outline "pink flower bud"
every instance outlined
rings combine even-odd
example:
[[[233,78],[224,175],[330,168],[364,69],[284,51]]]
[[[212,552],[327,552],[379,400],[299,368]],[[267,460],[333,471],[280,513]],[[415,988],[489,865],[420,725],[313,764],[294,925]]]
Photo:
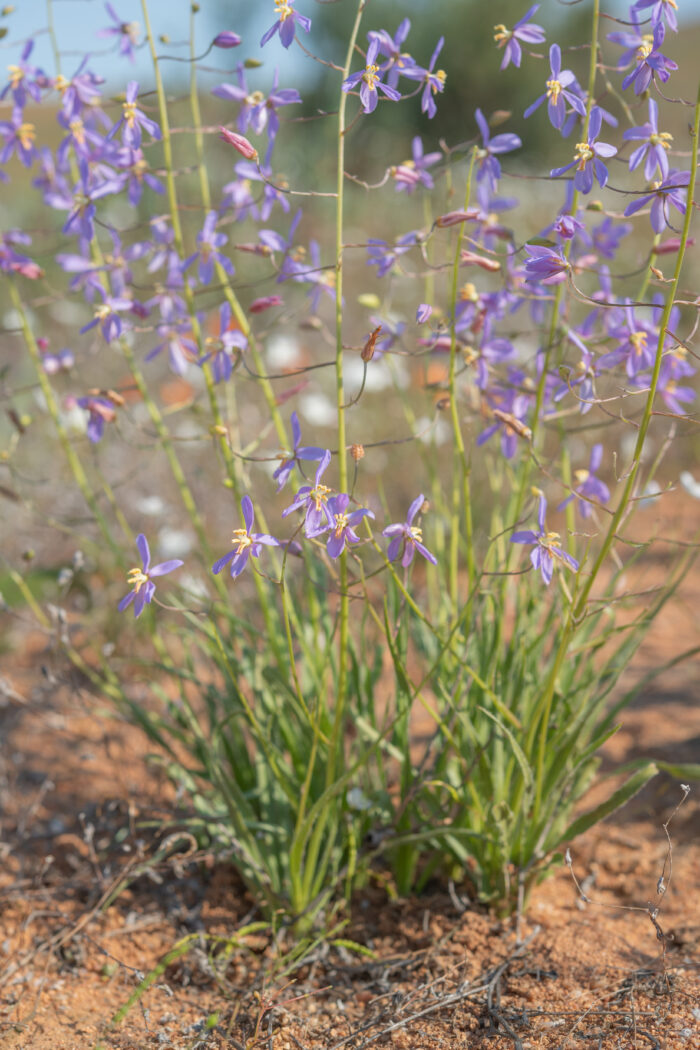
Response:
[[[220,126],[220,138],[232,146],[243,156],[247,159],[257,161],[258,157],[258,151],[250,142],[246,137],[230,130]]]
[[[453,211],[445,214],[437,218],[434,225],[442,228],[462,223],[463,222],[476,219],[480,213],[478,208],[471,208],[466,211]]]
[[[272,295],[254,300],[250,305],[249,309],[250,313],[255,314],[260,313],[270,308],[283,305],[283,301],[280,296]]]
[[[491,259],[477,254],[470,251],[461,251],[461,264],[466,266],[475,265],[489,272],[498,272],[501,268],[500,262],[495,259]]]
[[[651,252],[656,255],[676,253],[680,249],[681,237],[672,237],[651,248]],[[693,246],[695,242],[694,239],[689,237],[687,241],[687,246]]]

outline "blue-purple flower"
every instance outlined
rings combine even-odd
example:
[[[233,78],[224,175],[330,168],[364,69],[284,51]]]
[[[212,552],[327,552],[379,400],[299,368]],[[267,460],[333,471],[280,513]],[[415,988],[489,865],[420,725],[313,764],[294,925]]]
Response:
[[[608,486],[596,476],[602,462],[603,446],[600,442],[592,447],[588,468],[581,468],[574,472],[575,485],[570,495],[560,503],[557,509],[561,510],[575,499],[577,508],[583,518],[587,520],[592,514],[592,506],[591,502],[603,504],[607,503],[610,498],[610,492]]]
[[[567,89],[576,83],[575,74],[570,70],[561,70],[561,50],[558,44],[553,44],[550,49],[550,79],[546,80],[546,92],[525,110],[524,117],[529,117],[546,99],[548,103],[548,112],[550,121],[555,128],[561,129],[566,118],[566,102],[568,102],[576,112],[585,118],[586,112],[585,104],[578,94]]]
[[[401,164],[391,168],[390,173],[396,184],[397,192],[405,191],[410,194],[420,184],[431,190],[434,185],[433,180],[427,169],[439,161],[442,157],[441,152],[432,152],[424,155],[422,141],[420,136],[415,136],[412,141],[412,159],[405,161]]]
[[[261,552],[262,546],[280,546],[279,541],[269,534],[251,532],[254,522],[254,509],[250,497],[245,495],[240,503],[245,527],[234,530],[232,539],[233,549],[216,561],[212,567],[212,571],[215,575],[221,572],[224,567],[230,563],[230,574],[232,578],[238,577],[246,567],[250,556],[257,558]]]
[[[135,61],[135,49],[138,45],[138,40],[140,28],[137,22],[126,22],[119,17],[111,3],[106,2],[105,7],[114,25],[97,31],[97,35],[102,38],[111,37],[119,37],[119,54],[129,58],[131,62]]]
[[[233,372],[233,351],[243,352],[248,347],[248,339],[240,329],[232,324],[232,310],[229,302],[224,302],[221,306],[219,312],[219,333],[217,337],[207,337],[205,343],[208,352],[198,363],[203,364],[212,358],[212,372],[215,384],[229,380]]]
[[[175,559],[164,562],[154,566],[150,566],[150,552],[148,543],[144,534],[139,534],[136,543],[142,562],[141,568],[136,567],[130,570],[127,577],[128,584],[133,588],[118,604],[118,611],[123,611],[133,603],[135,618],[139,617],[143,611],[146,604],[151,603],[155,594],[156,586],[151,577],[162,576],[180,567],[184,564],[181,560]]]
[[[273,477],[278,483],[277,492],[281,491],[294,470],[295,465],[299,465],[300,470],[302,461],[318,461],[324,458],[325,450],[319,447],[309,446],[301,446],[301,429],[297,413],[293,411],[291,415],[291,421],[293,437],[293,450],[285,456],[280,464],[273,473]]]
[[[551,583],[555,562],[565,565],[574,571],[578,571],[579,564],[573,557],[562,550],[560,544],[560,534],[547,531],[545,522],[547,505],[544,495],[539,494],[538,531],[526,530],[515,532],[511,537],[511,542],[533,546],[530,558],[533,567],[540,572],[545,585]]]
[[[644,159],[644,177],[650,183],[655,175],[658,167],[662,178],[668,177],[669,167],[667,155],[673,136],[667,132],[658,132],[658,107],[656,101],[650,97],[648,101],[649,109],[649,120],[644,125],[626,130],[623,134],[623,139],[635,141],[642,140],[642,144],[633,151],[629,159],[629,168],[634,171]]]
[[[686,188],[690,180],[690,171],[671,170],[665,179],[653,182],[651,192],[640,196],[625,209],[624,214],[627,218],[651,202],[650,222],[656,233],[662,233],[666,226],[672,227],[669,217],[669,204],[673,206],[679,213],[686,215]]]
[[[512,30],[508,30],[505,25],[501,24],[494,26],[494,39],[499,48],[504,48],[504,53],[500,68],[503,71],[511,62],[518,68],[521,66],[522,52],[520,41],[528,44],[541,43],[545,40],[545,34],[542,27],[529,21],[539,8],[541,4],[537,3],[532,6],[521,19],[516,22]]]
[[[314,485],[303,485],[297,492],[292,504],[281,513],[284,518],[297,509],[305,509],[305,531],[307,536],[315,536],[332,524],[332,517],[328,507],[329,499],[333,490],[321,482],[321,478],[331,461],[331,454],[329,450],[325,450],[315,474]]]
[[[105,423],[114,421],[116,414],[114,403],[106,397],[94,395],[90,395],[73,399],[69,399],[69,403],[75,404],[89,412],[86,433],[91,443],[96,444],[101,440],[104,432]]]
[[[37,150],[34,144],[36,137],[36,129],[34,124],[24,121],[23,112],[19,107],[14,107],[11,121],[0,121],[0,133],[5,139],[4,145],[0,153],[0,164],[6,164],[14,153],[25,167],[30,167],[37,156]]]
[[[626,89],[630,84],[634,84],[634,91],[636,95],[640,95],[646,90],[653,79],[665,83],[670,77],[671,72],[677,70],[677,64],[659,52],[665,36],[665,27],[663,22],[657,22],[654,29],[653,37],[644,35],[636,53],[636,67],[622,80],[622,90]]]
[[[143,111],[136,105],[139,86],[138,81],[130,81],[127,86],[125,101],[122,105],[123,111],[121,118],[117,121],[109,133],[108,138],[114,137],[118,131],[122,129],[122,141],[125,146],[135,149],[141,146],[142,128],[155,140],[161,140],[161,131],[156,122],[147,117]]]
[[[415,65],[413,58],[407,53],[402,51],[402,45],[410,30],[411,24],[409,18],[401,20],[393,39],[386,30],[372,31],[368,33],[368,40],[376,39],[379,46],[379,52],[386,57],[388,61],[382,65],[382,73],[388,73],[386,82],[391,87],[396,87],[401,73],[407,68]]]
[[[183,271],[187,269],[195,260],[199,259],[198,270],[198,279],[203,284],[209,284],[214,276],[214,265],[217,261],[229,276],[234,275],[234,267],[231,261],[218,250],[229,241],[225,234],[215,232],[218,216],[215,211],[210,211],[207,215],[202,229],[197,236],[199,250],[191,255],[183,264]]]
[[[439,69],[433,73],[435,63],[444,45],[444,37],[440,37],[432,55],[430,63],[427,69],[414,64],[402,70],[403,76],[409,79],[421,82],[424,86],[421,98],[421,111],[427,114],[430,119],[436,115],[437,109],[434,96],[444,91],[446,76],[445,70]]]
[[[387,556],[390,561],[395,561],[403,549],[401,564],[405,568],[411,564],[416,551],[432,564],[437,565],[437,558],[424,546],[421,528],[413,524],[414,520],[423,507],[425,502],[422,492],[410,505],[405,522],[391,524],[382,531],[382,535],[390,538]]]
[[[369,238],[367,242],[368,254],[367,265],[377,265],[377,277],[382,277],[393,270],[400,256],[409,251],[417,242],[417,236],[414,230],[400,237],[391,247],[386,241],[375,238]]]
[[[491,138],[488,123],[484,117],[481,109],[477,108],[475,115],[478,126],[482,136],[483,144],[477,151],[478,168],[477,173],[477,181],[479,200],[483,209],[487,210],[492,196],[496,193],[501,173],[501,167],[496,155],[520,148],[522,144],[521,140],[515,133],[502,133]]]
[[[352,74],[342,83],[342,90],[347,93],[360,84],[359,92],[365,115],[373,112],[378,102],[378,88],[387,97],[394,101],[400,100],[401,96],[397,90],[382,82],[381,78],[383,74],[376,62],[379,46],[378,40],[374,37],[370,42],[367,52],[365,69]]]
[[[636,0],[631,9],[631,11],[635,13],[652,7],[651,18],[652,25],[655,26],[665,18],[668,27],[673,31],[678,32],[678,25],[676,15],[677,5],[676,0]]]
[[[296,24],[304,31],[309,33],[311,25],[311,19],[298,13],[293,7],[294,0],[274,0],[276,11],[278,19],[263,36],[260,42],[262,48],[274,35],[278,33],[283,46],[288,49],[295,38]]]
[[[355,527],[365,517],[375,518],[373,512],[365,508],[360,508],[348,514],[347,509],[351,498],[345,493],[340,493],[330,498],[328,502],[329,523],[316,531],[306,532],[310,538],[330,531],[326,546],[327,554],[332,558],[338,558],[347,546],[360,543],[360,538],[355,531]]]
[[[614,156],[617,152],[616,147],[606,143],[596,141],[602,125],[602,115],[598,107],[593,107],[590,115],[587,141],[577,143],[575,159],[563,167],[552,169],[550,174],[554,177],[560,176],[575,166],[574,183],[575,188],[584,194],[590,193],[595,178],[602,188],[606,185],[609,176],[608,171],[601,158],[608,158]]]

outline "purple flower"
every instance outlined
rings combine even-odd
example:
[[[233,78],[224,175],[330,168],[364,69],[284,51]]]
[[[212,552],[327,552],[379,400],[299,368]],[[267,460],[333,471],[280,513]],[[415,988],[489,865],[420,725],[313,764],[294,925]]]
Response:
[[[101,96],[99,85],[104,84],[104,78],[90,71],[83,71],[88,60],[87,55],[70,81],[61,75],[56,76],[52,83],[53,88],[61,95],[61,110],[64,116],[70,120],[80,116],[87,110],[97,107]]]
[[[243,135],[250,126],[256,134],[261,134],[267,126],[269,140],[273,141],[279,129],[279,120],[276,110],[281,106],[302,103],[301,97],[296,89],[278,89],[279,70],[275,70],[272,89],[267,99],[260,91],[250,92],[247,87],[243,63],[237,66],[238,86],[227,83],[221,84],[212,90],[212,94],[223,99],[236,101],[242,104],[239,111],[237,125],[239,130]]]
[[[322,532],[331,531],[326,546],[328,555],[334,559],[339,557],[347,545],[353,545],[360,542],[360,538],[353,529],[365,517],[375,518],[373,512],[365,508],[358,509],[348,514],[347,509],[351,498],[346,493],[340,493],[329,500],[328,507],[330,522],[322,529],[312,535],[318,535]]]
[[[8,66],[9,80],[0,94],[0,99],[4,99],[8,92],[12,94],[14,105],[22,110],[27,103],[27,95],[36,102],[41,101],[41,88],[46,79],[41,69],[26,63],[34,47],[34,40],[30,39],[23,47],[19,64]]]
[[[642,145],[637,147],[630,156],[629,163],[630,170],[635,170],[645,159],[644,176],[649,183],[655,177],[657,166],[663,179],[668,176],[669,168],[667,153],[673,136],[667,132],[658,132],[658,107],[656,101],[650,97],[649,102],[649,118],[648,122],[638,127],[626,130],[623,134],[623,140],[643,140]]]
[[[512,133],[499,134],[491,139],[489,126],[481,111],[478,107],[474,114],[483,139],[483,146],[477,150],[477,157],[479,164],[477,172],[477,180],[479,200],[483,209],[487,211],[491,198],[496,192],[501,173],[501,166],[495,154],[510,152],[521,147],[522,143],[520,138]]]
[[[421,493],[411,504],[408,511],[406,521],[389,525],[382,532],[382,536],[392,537],[387,552],[387,556],[390,561],[395,561],[403,549],[401,564],[405,568],[411,564],[416,550],[432,564],[437,565],[437,558],[423,545],[421,528],[413,525],[413,521],[424,505],[424,497]]]
[[[437,107],[434,98],[435,94],[443,92],[445,87],[446,73],[442,69],[432,72],[438,56],[444,45],[444,37],[441,37],[436,46],[427,69],[422,68],[415,63],[402,71],[404,77],[424,83],[421,99],[421,111],[428,114],[429,119],[436,115]]]
[[[139,85],[137,81],[130,81],[127,86],[125,102],[123,104],[123,115],[115,124],[109,133],[108,139],[113,138],[119,129],[123,127],[122,136],[122,141],[125,146],[135,149],[141,146],[142,128],[155,140],[160,140],[161,134],[159,126],[144,114],[142,110],[137,107],[136,103]]]
[[[75,404],[89,412],[87,427],[87,436],[91,443],[95,444],[99,442],[103,436],[105,423],[114,421],[116,414],[114,403],[105,397],[91,395],[69,400],[71,404]]]
[[[429,304],[421,303],[417,309],[416,314],[416,322],[420,324],[426,323],[432,315],[433,309]]]
[[[302,486],[297,492],[292,504],[282,512],[282,516],[286,517],[296,509],[305,509],[305,532],[308,537],[317,535],[332,524],[333,519],[328,508],[329,499],[332,489],[322,483],[320,479],[330,463],[331,459],[331,451],[325,450],[316,472],[314,484]]]
[[[679,213],[686,215],[686,191],[682,188],[687,186],[690,180],[690,171],[671,170],[663,181],[652,182],[652,192],[640,197],[625,208],[624,214],[627,218],[651,202],[651,209],[650,218],[652,227],[656,233],[661,234],[667,225],[672,228],[668,213],[668,205],[671,204]]]
[[[558,283],[566,280],[571,270],[571,264],[564,256],[561,249],[551,249],[541,245],[527,244],[525,248],[530,257],[525,264],[526,280],[537,282],[547,285]]]
[[[602,125],[602,116],[598,107],[594,107],[591,112],[589,121],[588,140],[584,142],[579,142],[576,146],[576,155],[574,161],[562,167],[553,169],[550,174],[555,177],[563,174],[575,166],[574,183],[575,188],[584,194],[590,193],[595,178],[603,188],[608,180],[608,171],[601,158],[608,158],[617,154],[617,149],[609,144],[596,141]]]
[[[134,47],[138,46],[139,26],[137,22],[125,22],[118,16],[111,3],[106,2],[105,7],[114,25],[97,31],[97,35],[102,38],[113,37],[119,37],[119,54],[128,57],[132,63],[135,59]]]
[[[149,166],[141,148],[122,147],[116,152],[114,161],[127,185],[127,197],[129,204],[133,207],[137,207],[141,199],[144,183],[157,194],[163,194],[165,189],[161,181],[149,172]]]
[[[390,247],[386,241],[370,237],[367,242],[368,254],[367,265],[377,265],[377,277],[382,277],[393,270],[399,257],[409,251],[417,242],[417,235],[414,230],[401,237]]]
[[[401,96],[397,90],[381,82],[382,72],[376,62],[379,45],[379,41],[375,38],[370,41],[367,53],[365,69],[350,75],[342,84],[342,90],[347,93],[360,83],[360,98],[366,115],[373,112],[376,107],[378,99],[378,87],[385,96],[394,101],[400,100]]]
[[[198,277],[201,284],[209,284],[214,276],[214,263],[218,262],[229,276],[235,273],[233,265],[229,259],[220,253],[219,249],[229,241],[224,233],[215,233],[218,216],[215,211],[210,211],[207,215],[202,229],[197,236],[199,250],[191,255],[183,264],[182,269],[186,270],[197,258],[199,260],[198,271]]]
[[[142,562],[142,568],[136,567],[130,570],[127,577],[128,584],[134,588],[118,603],[118,611],[124,611],[133,601],[135,618],[140,616],[146,604],[151,603],[155,594],[156,586],[151,577],[162,576],[180,567],[184,564],[182,560],[174,559],[154,566],[150,566],[150,552],[148,543],[144,534],[139,534],[136,543]]]
[[[443,157],[440,152],[423,153],[423,146],[420,136],[415,136],[412,141],[412,159],[405,161],[401,164],[390,169],[390,173],[396,184],[397,192],[405,191],[410,194],[420,184],[431,190],[434,185],[433,180],[427,169],[439,161]]]
[[[677,20],[675,12],[677,8],[676,0],[636,0],[631,9],[633,13],[647,9],[652,6],[651,21],[654,27],[658,24],[665,18],[667,24],[672,31],[677,32],[678,28]]]
[[[34,124],[24,121],[22,108],[14,107],[11,121],[0,121],[0,134],[4,136],[5,142],[0,154],[0,164],[6,164],[15,152],[24,167],[30,167],[38,154],[34,143],[36,136],[36,129]]]
[[[55,353],[45,353],[42,357],[42,363],[44,371],[50,376],[63,371],[68,372],[74,367],[75,359],[73,352],[68,348],[64,348]]]
[[[301,447],[301,430],[297,414],[294,410],[291,415],[291,421],[293,437],[293,450],[285,456],[280,464],[273,473],[273,477],[278,483],[277,492],[280,492],[291,475],[296,464],[301,470],[301,461],[318,461],[324,459],[325,451],[319,447],[309,446]]]
[[[233,549],[221,558],[216,561],[212,567],[213,574],[218,575],[226,565],[230,563],[230,574],[232,578],[238,577],[244,570],[250,556],[257,558],[261,551],[263,545],[272,546],[280,546],[279,541],[271,535],[251,532],[254,521],[254,510],[250,497],[246,495],[241,502],[241,506],[245,527],[234,530],[232,539]]]
[[[203,364],[212,357],[212,372],[215,383],[228,381],[233,373],[233,367],[232,354],[234,349],[243,352],[247,347],[248,341],[244,333],[237,328],[232,327],[232,311],[229,303],[225,301],[220,308],[219,315],[219,337],[207,337],[205,343],[209,352],[198,363]]]
[[[311,19],[296,12],[292,6],[294,0],[274,0],[278,19],[262,37],[260,43],[261,48],[278,32],[282,46],[288,49],[295,37],[296,22],[305,32],[309,32],[311,25]]]
[[[545,39],[545,34],[542,27],[528,21],[541,5],[537,3],[531,7],[521,19],[516,22],[512,30],[508,30],[503,24],[496,25],[494,39],[499,48],[505,48],[500,70],[504,70],[511,61],[518,69],[521,64],[522,52],[520,41],[530,44],[535,43],[542,43]]]
[[[158,325],[157,332],[161,342],[147,354],[145,360],[150,361],[167,348],[169,365],[172,372],[179,376],[183,376],[187,371],[190,363],[197,358],[197,345],[191,337],[191,320],[174,320]]]
[[[95,308],[93,320],[80,329],[81,335],[99,325],[103,336],[108,343],[119,338],[123,329],[122,321],[118,312],[132,309],[133,304],[130,298],[109,296],[99,284],[96,289],[104,301]]]
[[[653,37],[644,35],[636,53],[637,66],[621,81],[623,90],[633,83],[635,95],[640,95],[647,89],[651,81],[657,78],[664,84],[670,77],[670,73],[678,68],[677,64],[663,55],[658,50],[663,42],[665,34],[665,27],[663,22],[658,21],[655,27]]]
[[[535,545],[530,557],[533,568],[540,570],[543,581],[547,586],[551,582],[555,561],[566,565],[574,571],[578,571],[579,564],[573,557],[563,551],[559,545],[560,537],[558,533],[546,531],[545,520],[547,505],[544,495],[540,494],[538,520],[539,531],[526,530],[513,533],[511,537],[511,542],[520,544]]]
[[[379,52],[389,60],[382,65],[382,73],[388,73],[387,84],[391,87],[395,88],[398,82],[400,74],[407,68],[416,64],[410,55],[402,51],[402,45],[410,30],[411,24],[409,18],[404,18],[398,27],[393,39],[386,30],[370,31],[367,38],[371,41],[376,38],[379,46]]]
[[[586,109],[582,99],[575,93],[566,89],[570,86],[575,84],[575,76],[571,70],[561,70],[561,51],[559,45],[553,44],[550,49],[550,63],[551,77],[547,80],[545,93],[526,109],[524,113],[525,118],[529,117],[544,101],[548,99],[548,113],[550,121],[555,128],[562,129],[566,116],[566,101],[570,104],[576,112],[585,117]]]
[[[695,371],[686,360],[687,351],[682,347],[678,347],[673,351],[669,352],[664,355],[660,369],[658,389],[664,402],[671,411],[684,416],[687,410],[683,408],[696,399],[696,392],[689,387],[679,386],[679,380],[694,375]]]
[[[592,511],[590,500],[602,504],[607,503],[610,498],[610,492],[607,486],[595,475],[601,466],[603,451],[603,445],[599,443],[592,447],[588,469],[577,469],[574,474],[576,484],[570,495],[560,503],[557,509],[561,510],[576,498],[576,507],[584,519],[590,518]]]

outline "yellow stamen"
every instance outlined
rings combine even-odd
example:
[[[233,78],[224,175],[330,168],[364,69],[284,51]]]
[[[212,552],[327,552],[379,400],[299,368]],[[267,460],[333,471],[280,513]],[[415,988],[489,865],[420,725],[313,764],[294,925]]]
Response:
[[[277,14],[280,21],[284,22],[288,18],[293,15],[293,11],[288,0],[274,0]]]
[[[557,101],[562,88],[561,83],[555,79],[546,81],[547,92],[546,93],[548,98],[550,98],[555,104]]]
[[[35,125],[28,123],[22,123],[17,130],[17,137],[21,145],[25,149],[30,149],[36,137]]]
[[[348,516],[344,513],[335,513],[335,521],[334,534],[336,538],[340,538],[341,534],[348,526]]]
[[[143,586],[148,582],[149,578],[138,566],[130,570],[127,576],[128,584],[138,593]]]
[[[636,331],[630,335],[630,341],[634,348],[635,352],[639,357],[646,348],[648,339],[648,335],[645,331]]]
[[[253,545],[253,541],[247,530],[243,528],[238,528],[233,531],[232,540],[232,544],[238,555]]]
[[[319,484],[310,491],[309,495],[314,503],[316,511],[320,512],[322,505],[326,503],[328,498],[328,494],[333,490],[323,484]]]

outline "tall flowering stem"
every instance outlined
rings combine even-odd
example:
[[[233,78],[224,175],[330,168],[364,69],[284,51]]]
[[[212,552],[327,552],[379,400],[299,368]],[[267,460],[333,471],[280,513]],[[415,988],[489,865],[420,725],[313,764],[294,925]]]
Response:
[[[452,518],[450,540],[450,590],[454,609],[458,608],[458,563],[459,541],[461,533],[459,507],[461,498],[464,504],[466,552],[468,583],[467,590],[471,594],[475,572],[473,541],[473,526],[470,487],[470,467],[466,454],[459,416],[456,386],[457,339],[456,326],[456,310],[458,293],[460,260],[465,224],[461,223],[458,227],[452,276],[450,311],[452,320],[449,367],[449,387],[451,420],[456,451],[461,465],[461,480],[458,470],[453,475]],[[467,177],[463,211],[467,212],[470,200],[473,173],[477,155],[476,146],[472,151]]]
[[[338,461],[339,491],[346,492],[348,488],[348,475],[346,445],[345,398],[343,372],[342,301],[343,291],[343,220],[345,165],[345,138],[346,134],[345,117],[348,94],[341,90],[338,111],[336,232],[336,351],[335,364],[338,431]],[[331,783],[335,776],[336,751],[341,741],[345,699],[347,688],[347,661],[349,610],[347,553],[343,552],[340,558],[339,662],[336,706],[331,751],[327,771],[327,782]],[[366,0],[360,0],[350,37],[342,77],[343,82],[350,74],[350,70],[363,12],[366,5]]]
[[[586,580],[582,582],[572,604],[568,619],[563,628],[558,650],[540,700],[539,711],[531,722],[530,743],[534,742],[539,731],[535,789],[535,807],[539,808],[542,797],[547,736],[546,729],[549,722],[557,678],[567,654],[570,640],[586,611],[587,600],[628,510],[638,477],[642,453],[651,421],[664,351],[667,327],[677,294],[691,225],[699,155],[700,115],[700,87],[699,83],[694,113],[688,199],[673,278],[666,297],[659,325],[659,333],[654,365],[644,409],[640,423],[632,461],[618,505],[610,520],[607,532]]]

